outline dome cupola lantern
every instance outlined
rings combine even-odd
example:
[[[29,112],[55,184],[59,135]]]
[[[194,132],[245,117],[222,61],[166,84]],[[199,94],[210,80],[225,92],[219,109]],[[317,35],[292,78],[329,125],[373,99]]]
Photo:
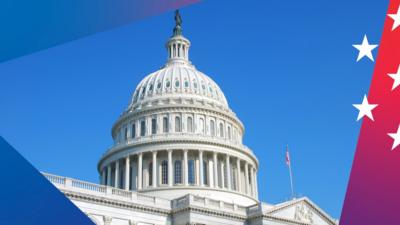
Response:
[[[175,26],[173,30],[173,34],[166,44],[166,47],[168,51],[168,63],[173,63],[177,62],[184,63],[189,63],[189,53],[190,41],[183,36],[182,33],[182,19],[180,15],[179,10],[175,10]]]

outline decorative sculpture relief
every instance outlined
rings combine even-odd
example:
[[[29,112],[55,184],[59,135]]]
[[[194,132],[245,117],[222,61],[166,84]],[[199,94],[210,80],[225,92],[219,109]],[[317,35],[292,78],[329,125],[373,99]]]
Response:
[[[311,209],[303,203],[300,203],[302,204],[296,206],[294,218],[295,220],[309,223],[313,224],[313,213]]]

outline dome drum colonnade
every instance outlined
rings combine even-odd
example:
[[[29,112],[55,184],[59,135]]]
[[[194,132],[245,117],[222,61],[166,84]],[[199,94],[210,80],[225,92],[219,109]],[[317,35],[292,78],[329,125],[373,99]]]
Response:
[[[252,151],[242,144],[242,138],[244,131],[243,125],[230,108],[223,93],[217,84],[210,78],[196,69],[189,60],[189,53],[190,41],[181,35],[181,21],[179,16],[176,20],[173,36],[167,41],[168,59],[166,65],[161,69],[145,77],[139,84],[133,94],[130,104],[114,125],[112,131],[114,146],[105,153],[98,163],[98,168],[102,185],[109,185],[127,190],[135,190],[140,192],[166,190],[198,189],[200,194],[207,195],[207,191],[216,190],[247,196],[251,202],[258,202],[257,178],[258,162]],[[230,198],[236,198],[233,194]]]
[[[257,198],[256,168],[245,161],[227,154],[207,151],[203,150],[181,149],[168,149],[166,150],[154,150],[150,152],[145,152],[133,153],[123,158],[110,163],[102,169],[101,182],[103,185],[107,185],[127,190],[134,190],[138,191],[157,188],[180,187],[191,187],[216,188],[230,191],[234,191]]]

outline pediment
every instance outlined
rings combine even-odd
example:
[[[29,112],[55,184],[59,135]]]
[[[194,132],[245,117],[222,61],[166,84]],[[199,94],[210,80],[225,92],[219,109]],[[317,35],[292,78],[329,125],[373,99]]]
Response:
[[[313,203],[307,198],[298,199],[282,203],[276,206],[272,209],[263,213],[270,216],[289,220],[290,221],[294,221],[298,222],[302,224],[329,225],[335,225],[336,221],[329,216],[322,210]]]

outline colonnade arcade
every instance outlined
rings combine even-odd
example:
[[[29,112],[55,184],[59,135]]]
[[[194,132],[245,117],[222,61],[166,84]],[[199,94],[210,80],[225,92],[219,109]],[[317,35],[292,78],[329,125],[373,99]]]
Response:
[[[112,162],[101,169],[101,180],[102,184],[128,190],[136,190],[175,187],[181,186],[182,187],[198,187],[222,189],[239,192],[257,198],[257,169],[253,164],[237,157],[226,154],[216,152],[200,150],[175,150],[169,149],[132,154]]]

